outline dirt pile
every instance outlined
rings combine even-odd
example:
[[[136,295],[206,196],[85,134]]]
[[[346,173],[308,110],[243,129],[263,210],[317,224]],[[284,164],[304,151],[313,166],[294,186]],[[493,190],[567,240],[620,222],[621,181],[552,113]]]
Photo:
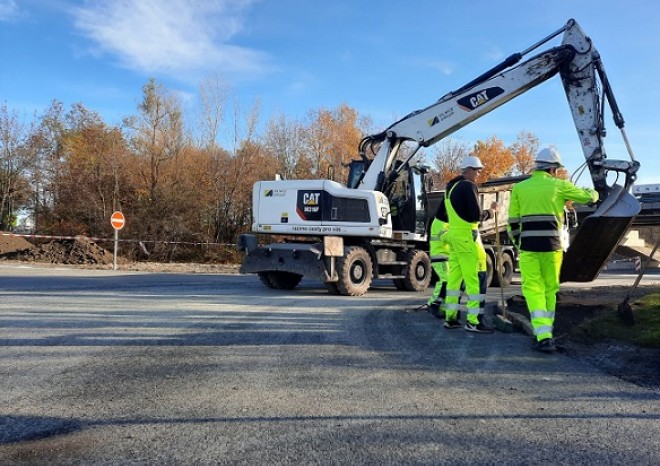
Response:
[[[2,234],[0,238],[0,260],[13,260],[65,264],[95,264],[104,265],[113,263],[113,255],[91,240],[84,238],[53,240],[33,243],[22,237]]]
[[[558,295],[556,315],[554,323],[554,334],[558,344],[563,348],[563,353],[570,357],[584,361],[610,374],[643,387],[660,390],[660,350],[656,348],[644,348],[618,341],[605,339],[601,336],[588,333],[586,329],[581,328],[581,324],[607,312],[613,313],[619,304],[630,290],[630,287],[614,286],[606,288],[602,287],[561,292]],[[514,296],[507,301],[509,309],[529,319],[529,314],[523,296]],[[656,286],[641,286],[637,288],[636,297],[659,292]],[[632,301],[633,307],[638,303]]]

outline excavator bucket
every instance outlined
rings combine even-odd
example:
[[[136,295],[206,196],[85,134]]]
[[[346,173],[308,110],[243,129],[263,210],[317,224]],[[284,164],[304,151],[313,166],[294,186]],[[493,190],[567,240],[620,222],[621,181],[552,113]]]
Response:
[[[588,282],[594,280],[599,274],[609,257],[626,233],[635,216],[640,212],[641,208],[639,201],[621,186],[614,184],[608,196],[594,213],[583,220],[574,236],[564,257],[560,277],[560,282]]]

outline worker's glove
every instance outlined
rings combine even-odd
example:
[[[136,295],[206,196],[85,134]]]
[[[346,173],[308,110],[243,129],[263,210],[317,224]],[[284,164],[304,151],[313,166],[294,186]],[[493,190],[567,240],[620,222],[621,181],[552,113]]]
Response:
[[[592,201],[587,204],[589,206],[593,206],[599,199],[599,194],[595,189],[591,188],[586,188],[586,190],[591,196],[591,200]]]

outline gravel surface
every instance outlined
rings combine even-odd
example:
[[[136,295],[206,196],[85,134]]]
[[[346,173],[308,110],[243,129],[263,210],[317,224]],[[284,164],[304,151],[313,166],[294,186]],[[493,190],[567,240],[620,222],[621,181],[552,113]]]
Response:
[[[555,336],[569,357],[581,359],[625,380],[647,387],[660,388],[660,350],[637,347],[614,341],[602,341],[596,337],[584,334],[577,336],[571,334],[571,330],[582,322],[609,308],[616,308],[629,291],[630,287],[616,286],[573,289],[569,286],[563,286],[559,297],[555,325]],[[37,263],[41,266],[86,268],[111,270],[113,266],[113,255],[94,242],[83,239],[50,241],[36,246],[23,237],[0,235],[0,261],[11,263]],[[239,264],[162,263],[126,261],[119,259],[119,270],[167,273],[209,273],[229,274],[238,273]],[[529,319],[522,296],[514,296],[509,302],[510,309]],[[638,298],[646,294],[660,291],[658,286],[640,286],[633,297]]]
[[[255,277],[232,274],[152,273],[0,264],[0,406],[0,465],[165,464],[660,464],[660,393],[613,377],[582,361],[561,354],[543,355],[530,350],[530,338],[520,333],[477,335],[461,330],[445,330],[431,314],[409,310],[420,305],[420,293],[397,292],[391,283],[376,286],[365,296],[353,298],[329,295],[320,284],[305,281],[294,291],[270,290]]]

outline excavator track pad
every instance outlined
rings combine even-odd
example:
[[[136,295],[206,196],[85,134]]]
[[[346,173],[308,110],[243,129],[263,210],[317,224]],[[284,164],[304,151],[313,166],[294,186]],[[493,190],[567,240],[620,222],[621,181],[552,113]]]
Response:
[[[560,277],[560,282],[587,282],[592,281],[596,278],[619,243],[623,239],[635,216],[640,212],[641,208],[639,201],[620,185],[615,184],[607,197],[594,213],[583,220],[577,231],[571,240],[570,246],[564,256]]]

